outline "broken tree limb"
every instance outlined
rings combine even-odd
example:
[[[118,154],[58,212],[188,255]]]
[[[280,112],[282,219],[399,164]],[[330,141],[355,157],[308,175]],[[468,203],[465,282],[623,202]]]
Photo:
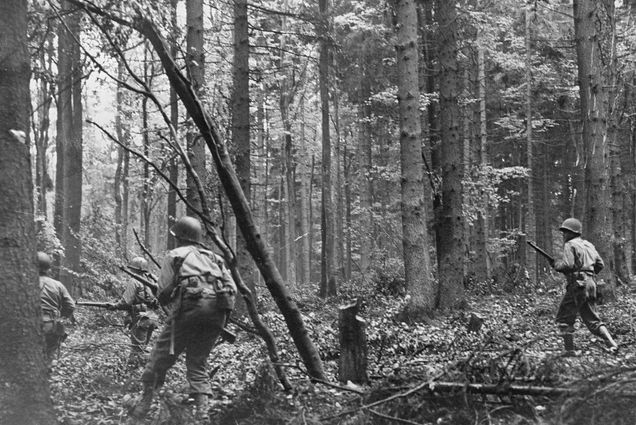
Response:
[[[142,242],[136,230],[136,229],[133,228],[133,232],[136,239],[136,240],[141,248],[144,252],[159,269],[161,269],[161,265],[159,263]]]

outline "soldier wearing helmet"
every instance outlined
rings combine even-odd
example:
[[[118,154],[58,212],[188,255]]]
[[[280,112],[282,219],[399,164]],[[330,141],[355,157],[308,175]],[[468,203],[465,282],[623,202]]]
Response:
[[[189,386],[189,392],[195,401],[198,419],[206,420],[208,416],[208,397],[211,393],[209,377],[206,371],[206,362],[215,341],[221,332],[233,303],[236,286],[222,258],[204,247],[201,243],[203,232],[200,222],[195,218],[186,216],[179,219],[172,227],[170,232],[176,239],[177,247],[167,253],[163,261],[158,282],[158,297],[161,304],[170,306],[171,316],[168,323],[158,337],[141,378],[144,388],[143,393],[130,412],[131,416],[138,419],[143,418],[148,412],[154,393],[163,385],[168,369],[174,364],[181,353],[185,351],[186,363],[186,376]]]
[[[136,280],[131,278],[127,283],[125,291],[117,303],[111,303],[106,306],[110,310],[124,310],[129,313],[125,322],[128,326],[130,331],[131,349],[128,361],[128,365],[132,367],[136,367],[143,364],[143,356],[145,348],[149,342],[153,332],[158,327],[158,316],[154,311],[158,306],[157,300],[147,286]],[[142,257],[134,257],[128,264],[128,269],[146,279],[154,280],[148,269],[148,262]]]
[[[71,318],[75,307],[74,301],[65,286],[60,282],[51,278],[47,275],[50,269],[52,261],[49,255],[41,251],[37,253],[37,258],[39,273],[39,282],[41,294],[41,302],[43,321],[43,329],[45,336],[47,360],[50,362],[59,348],[66,335],[63,323],[61,321],[62,317]]]
[[[563,233],[564,245],[562,257],[552,262],[553,269],[565,274],[567,281],[566,292],[563,297],[558,310],[556,320],[563,338],[566,354],[571,355],[575,353],[573,338],[574,324],[578,315],[586,326],[593,334],[603,338],[610,352],[614,353],[618,351],[618,346],[601,320],[598,315],[596,305],[596,276],[604,267],[604,263],[593,244],[581,238],[582,230],[582,223],[577,218],[569,218],[564,220],[559,229]]]

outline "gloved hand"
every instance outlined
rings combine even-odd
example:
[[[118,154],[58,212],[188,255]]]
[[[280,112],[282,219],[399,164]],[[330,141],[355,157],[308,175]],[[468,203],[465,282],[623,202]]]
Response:
[[[118,304],[112,303],[107,303],[106,305],[106,309],[110,311],[118,310],[119,308]]]
[[[158,299],[154,298],[151,302],[148,303],[148,307],[151,309],[155,310],[159,308],[159,303]]]

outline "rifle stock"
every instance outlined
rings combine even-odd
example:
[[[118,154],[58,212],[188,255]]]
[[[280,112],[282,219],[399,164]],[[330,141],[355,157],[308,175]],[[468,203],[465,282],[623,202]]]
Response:
[[[552,263],[553,261],[554,263],[554,258],[549,254],[545,251],[539,247],[533,242],[531,241],[527,241],[527,244],[530,246],[541,255],[545,258]]]
[[[99,302],[83,301],[79,301],[75,303],[78,306],[96,307],[103,308],[108,308],[109,303],[105,302]]]

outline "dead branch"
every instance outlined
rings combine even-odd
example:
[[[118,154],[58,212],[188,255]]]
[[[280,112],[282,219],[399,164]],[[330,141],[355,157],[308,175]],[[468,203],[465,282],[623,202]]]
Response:
[[[161,269],[161,265],[159,263],[155,258],[149,251],[145,245],[141,241],[137,231],[135,230],[137,229],[133,229],[133,232],[135,236],[136,240],[141,248],[144,252],[159,269]]]

